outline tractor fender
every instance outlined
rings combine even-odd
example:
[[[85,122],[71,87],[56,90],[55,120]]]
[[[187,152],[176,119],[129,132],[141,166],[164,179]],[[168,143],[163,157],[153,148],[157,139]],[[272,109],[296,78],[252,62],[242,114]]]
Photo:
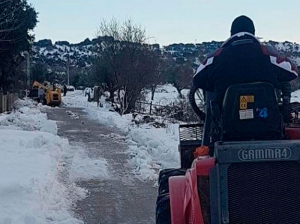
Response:
[[[209,176],[210,170],[211,168],[215,167],[216,161],[217,160],[213,157],[209,157],[207,158],[199,158],[195,159],[193,166],[196,167],[197,171],[197,175],[205,176]]]
[[[204,224],[198,193],[197,188],[197,172],[195,168],[190,168],[187,172],[185,176],[178,176],[170,177],[169,180],[170,205],[171,209],[171,224]]]
[[[184,208],[183,203],[185,195],[186,186],[187,182],[186,176],[173,176],[169,178],[169,189],[171,217],[171,223],[174,224],[186,224],[186,223],[184,219]]]
[[[289,139],[300,139],[300,128],[298,127],[286,127],[285,130],[285,134],[288,138]]]
[[[198,192],[197,183],[197,171],[196,167],[191,169],[190,168],[186,174],[186,178],[187,180],[185,193],[184,202],[183,204],[184,208],[185,223],[188,224],[204,224],[204,221],[201,208],[200,200]]]
[[[170,208],[171,206],[171,220],[172,224],[204,224],[204,218],[202,212],[198,191],[197,180],[197,175],[209,176],[209,172],[211,168],[215,166],[215,158],[211,157],[209,158],[199,158],[194,161],[192,168],[188,169],[185,176],[174,176],[169,178]]]

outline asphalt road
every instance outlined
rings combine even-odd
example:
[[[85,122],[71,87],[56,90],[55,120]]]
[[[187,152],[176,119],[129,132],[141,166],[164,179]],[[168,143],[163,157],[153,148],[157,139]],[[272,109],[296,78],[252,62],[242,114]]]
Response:
[[[94,120],[89,119],[83,108],[65,108],[51,108],[46,111],[49,119],[57,121],[59,135],[68,139],[71,145],[79,145],[83,147],[91,158],[103,158],[107,160],[112,177],[106,180],[94,179],[77,182],[78,185],[89,190],[89,196],[83,200],[77,202],[73,209],[79,219],[83,220],[85,224],[155,224],[155,207],[157,188],[153,186],[153,182],[143,182],[131,175],[131,168],[127,161],[127,155],[125,152],[128,147],[121,132],[113,128],[105,126]],[[76,119],[73,118],[76,114]]]

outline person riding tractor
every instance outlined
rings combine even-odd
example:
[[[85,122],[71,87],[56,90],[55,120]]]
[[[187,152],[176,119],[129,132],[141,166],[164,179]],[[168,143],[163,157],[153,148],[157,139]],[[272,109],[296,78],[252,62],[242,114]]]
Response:
[[[206,114],[204,132],[203,145],[207,146],[210,144],[211,122],[212,124],[210,101],[216,101],[218,106],[221,107],[225,92],[229,86],[242,83],[265,82],[272,84],[280,93],[286,111],[283,111],[284,122],[289,122],[290,116],[289,106],[291,95],[291,86],[289,82],[297,78],[298,74],[297,67],[289,58],[282,54],[279,54],[275,47],[263,45],[255,35],[255,28],[252,20],[248,16],[241,15],[232,21],[231,30],[231,36],[214,52],[208,56],[199,66],[193,78],[193,84],[195,88],[200,88],[205,92],[206,110]]]

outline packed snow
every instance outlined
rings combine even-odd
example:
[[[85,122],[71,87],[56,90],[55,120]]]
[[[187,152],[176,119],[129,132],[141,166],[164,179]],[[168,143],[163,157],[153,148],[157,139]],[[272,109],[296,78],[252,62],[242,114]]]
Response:
[[[159,169],[170,167],[179,167],[178,138],[178,130],[179,124],[168,123],[166,128],[155,128],[147,124],[135,125],[132,121],[133,118],[131,114],[121,116],[115,112],[111,112],[112,107],[104,102],[106,101],[102,98],[103,107],[97,107],[96,102],[88,102],[84,95],[84,91],[78,91],[74,92],[69,92],[63,99],[67,107],[80,107],[85,108],[90,117],[97,120],[103,124],[115,127],[122,131],[129,145],[128,156],[132,165],[135,176],[143,180],[156,180]],[[166,105],[178,100],[178,94],[175,88],[170,85],[166,85],[157,89],[153,103],[159,105]],[[150,99],[150,93],[148,93],[148,99]],[[186,94],[184,90],[182,94]]]
[[[83,147],[70,145],[68,140],[57,136],[57,125],[55,121],[48,120],[46,114],[42,112],[47,106],[38,105],[30,100],[17,100],[13,113],[0,115],[0,224],[42,224],[46,223],[61,224],[78,224],[83,222],[74,217],[71,208],[73,203],[86,197],[88,193],[86,189],[81,188],[76,185],[75,181],[85,179],[105,179],[110,178],[107,161],[102,159],[89,158]],[[72,107],[83,107],[91,118],[97,118],[100,123],[116,127],[122,131],[129,145],[128,152],[128,158],[132,166],[132,175],[143,180],[151,180],[155,186],[158,171],[163,168],[179,166],[178,143],[178,124],[171,124],[164,128],[155,128],[145,124],[137,125],[132,122],[132,115],[121,116],[117,113],[108,110],[112,109],[104,102],[104,107],[99,107],[93,102],[88,103],[82,91],[68,92],[62,101],[72,112]],[[167,86],[156,95],[156,103],[176,100],[177,96],[175,89]]]
[[[29,100],[19,100],[15,106],[15,111],[9,114],[0,114],[0,224],[44,224],[48,223],[59,224],[83,224],[80,220],[76,219],[71,209],[73,203],[84,198],[88,195],[88,191],[76,185],[76,180],[96,178],[102,180],[110,178],[110,174],[108,170],[109,165],[105,159],[97,159],[88,157],[83,147],[70,145],[68,140],[57,136],[57,125],[55,121],[48,120],[46,114],[42,112],[48,106],[37,105]],[[72,107],[83,107],[91,118],[96,118],[100,123],[115,127],[122,131],[129,146],[128,151],[128,158],[132,168],[132,175],[143,180],[151,180],[155,184],[159,169],[179,166],[178,141],[178,124],[168,124],[166,128],[155,128],[147,124],[136,125],[132,121],[132,115],[121,116],[117,113],[110,111],[110,107],[102,98],[104,106],[98,108],[95,102],[88,102],[82,91],[68,92],[62,101],[72,112]],[[177,93],[172,86],[167,85],[160,88],[155,95],[155,103],[170,102],[177,100]],[[292,93],[292,101],[299,101],[300,91]]]
[[[14,112],[8,115],[0,115],[0,156],[1,160],[0,167],[0,224],[39,224],[51,222],[54,223],[80,223],[78,219],[74,219],[70,211],[71,206],[74,201],[84,198],[87,194],[86,190],[78,187],[71,181],[64,183],[61,181],[64,177],[65,165],[68,161],[68,156],[76,154],[70,147],[67,139],[60,138],[57,134],[57,127],[54,121],[47,120],[46,114],[40,112],[40,106],[36,106],[30,101],[20,101],[18,105],[20,107]],[[76,158],[74,155],[74,162],[76,165]],[[72,163],[70,165],[72,170]]]

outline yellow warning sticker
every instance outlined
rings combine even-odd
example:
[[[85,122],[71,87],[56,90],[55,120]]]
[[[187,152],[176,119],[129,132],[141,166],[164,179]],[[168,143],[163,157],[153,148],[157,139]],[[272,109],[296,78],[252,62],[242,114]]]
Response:
[[[253,103],[254,101],[254,95],[243,95],[245,96],[240,96],[240,109],[242,110],[247,109],[247,103]]]
[[[254,102],[254,95],[247,95],[245,96],[240,96],[240,103]]]
[[[247,96],[240,96],[240,103],[247,103]]]
[[[247,103],[242,103],[241,101],[240,105],[240,109],[242,109],[240,110],[247,109]]]
[[[254,102],[254,95],[248,95],[247,97],[246,95],[247,102]]]

